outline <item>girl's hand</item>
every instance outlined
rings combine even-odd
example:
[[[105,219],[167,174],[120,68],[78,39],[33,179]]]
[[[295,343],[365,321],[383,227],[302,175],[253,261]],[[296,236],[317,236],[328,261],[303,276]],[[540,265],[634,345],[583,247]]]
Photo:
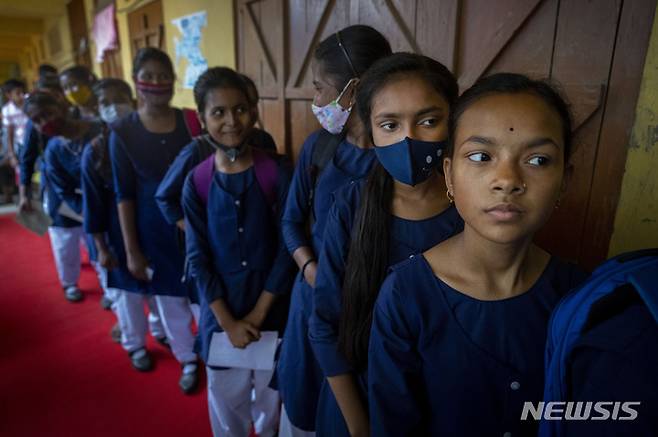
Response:
[[[317,262],[312,262],[307,265],[305,270],[304,271],[304,279],[311,287],[315,287],[315,283],[317,271]]]
[[[102,250],[98,252],[98,262],[100,266],[108,270],[108,271],[118,267],[118,262],[114,256],[107,250]]]
[[[30,200],[27,196],[23,195],[20,195],[19,201],[19,205],[18,207],[21,212],[28,213],[32,212],[33,210]]]
[[[224,328],[233,346],[237,348],[243,349],[250,343],[259,339],[260,337],[260,333],[258,329],[248,322],[244,320],[237,320]]]
[[[140,252],[134,252],[132,253],[127,253],[127,267],[130,272],[136,279],[144,281],[149,281],[147,273],[148,261],[144,255]]]
[[[265,314],[264,314],[256,308],[253,308],[242,320],[248,323],[257,329],[260,329],[265,318]]]

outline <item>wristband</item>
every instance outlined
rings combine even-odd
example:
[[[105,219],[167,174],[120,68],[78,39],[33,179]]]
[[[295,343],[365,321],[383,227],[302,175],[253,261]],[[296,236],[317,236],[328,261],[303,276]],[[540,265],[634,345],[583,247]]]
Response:
[[[304,280],[306,279],[305,276],[305,270],[310,263],[316,261],[315,258],[310,258],[304,263],[302,268],[301,271],[301,275]]]

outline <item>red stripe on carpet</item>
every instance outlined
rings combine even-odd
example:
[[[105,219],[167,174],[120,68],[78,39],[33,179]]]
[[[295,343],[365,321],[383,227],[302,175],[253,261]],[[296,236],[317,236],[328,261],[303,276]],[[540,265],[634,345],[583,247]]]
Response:
[[[111,312],[102,310],[99,304],[101,293],[93,268],[83,267],[80,285],[86,300],[75,304],[67,302],[59,285],[47,236],[39,237],[15,223],[13,216],[0,217],[0,436],[147,436],[211,436],[208,420],[205,381],[201,381],[202,390],[192,396],[183,395],[177,384],[180,373],[179,365],[168,351],[149,339],[149,347],[156,362],[156,369],[149,373],[139,373],[133,369],[127,355],[120,346],[111,341],[109,333],[115,319]]]

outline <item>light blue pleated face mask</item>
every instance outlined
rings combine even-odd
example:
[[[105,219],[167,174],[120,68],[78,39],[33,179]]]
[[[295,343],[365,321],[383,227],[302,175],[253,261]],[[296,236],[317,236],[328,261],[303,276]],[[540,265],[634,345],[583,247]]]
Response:
[[[428,179],[434,170],[439,167],[442,161],[442,157],[447,141],[423,141],[406,137],[398,142],[387,146],[375,147],[375,153],[380,163],[393,178],[398,181],[408,185],[414,186]]]

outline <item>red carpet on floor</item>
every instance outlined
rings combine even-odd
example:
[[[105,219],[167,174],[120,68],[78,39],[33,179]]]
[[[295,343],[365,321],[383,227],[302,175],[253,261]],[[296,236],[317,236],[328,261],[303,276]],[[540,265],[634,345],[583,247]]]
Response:
[[[156,362],[154,372],[140,373],[132,369],[127,355],[120,346],[111,341],[109,333],[115,320],[111,312],[102,310],[99,304],[101,293],[95,274],[90,266],[83,267],[80,287],[86,296],[83,302],[74,304],[67,302],[59,285],[47,236],[39,237],[15,223],[13,216],[2,216],[0,220],[0,436],[63,436],[72,437],[133,436],[156,437],[179,436],[210,436],[204,378],[201,384],[202,389],[192,396],[184,396],[177,385],[180,367],[171,354],[150,339],[148,345]]]

